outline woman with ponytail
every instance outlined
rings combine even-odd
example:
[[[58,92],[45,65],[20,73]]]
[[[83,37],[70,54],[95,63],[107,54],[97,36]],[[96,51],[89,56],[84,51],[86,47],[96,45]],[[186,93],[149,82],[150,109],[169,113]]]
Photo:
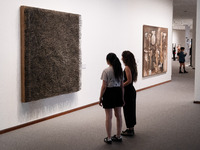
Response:
[[[123,108],[125,121],[127,128],[125,131],[122,131],[121,135],[126,136],[132,136],[135,134],[134,131],[134,127],[136,124],[136,91],[132,83],[137,81],[138,72],[137,71],[137,66],[134,55],[129,51],[124,51],[122,54],[122,60],[125,65],[124,74],[124,84],[123,82],[124,88],[124,98],[125,104]]]
[[[108,66],[109,65],[103,72],[101,78],[103,80],[101,88],[100,96],[99,101],[99,105],[104,107],[103,108],[105,109],[106,119],[105,124],[107,133],[107,137],[103,141],[111,145],[112,141],[121,142],[122,140],[121,134],[122,124],[122,120],[121,109],[124,104],[123,87],[123,74],[121,64],[117,56],[113,53],[109,53],[106,58]],[[112,125],[112,110],[114,109],[115,116],[117,120],[117,134],[111,137]]]

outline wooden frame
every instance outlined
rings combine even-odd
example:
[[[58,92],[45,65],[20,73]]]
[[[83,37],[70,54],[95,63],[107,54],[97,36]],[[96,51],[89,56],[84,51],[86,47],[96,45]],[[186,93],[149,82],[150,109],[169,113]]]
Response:
[[[168,42],[168,30],[167,28],[157,27],[145,25],[143,27],[143,77],[145,77],[158,74],[167,72],[167,60]]]

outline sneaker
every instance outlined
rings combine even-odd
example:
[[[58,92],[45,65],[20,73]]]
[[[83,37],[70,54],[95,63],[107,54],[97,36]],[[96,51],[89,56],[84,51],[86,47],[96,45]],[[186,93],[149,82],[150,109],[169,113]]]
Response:
[[[181,71],[179,71],[179,73],[184,73]]]
[[[108,137],[106,137],[105,139],[104,137],[104,142],[108,144],[112,144],[112,139],[108,139]]]
[[[126,136],[133,136],[135,134],[134,131],[134,130],[127,129],[124,131],[122,131],[121,135]]]
[[[118,142],[122,142],[122,137],[120,136],[121,137],[117,137],[115,134],[113,137],[112,135],[112,139],[111,137],[112,141]]]

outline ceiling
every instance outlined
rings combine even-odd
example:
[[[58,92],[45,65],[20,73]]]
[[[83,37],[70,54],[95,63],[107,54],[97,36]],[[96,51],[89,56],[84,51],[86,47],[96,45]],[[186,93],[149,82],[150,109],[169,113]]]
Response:
[[[193,24],[193,20],[196,16],[196,6],[197,0],[173,0],[173,29],[181,30],[185,30],[185,26],[188,25],[192,30]]]

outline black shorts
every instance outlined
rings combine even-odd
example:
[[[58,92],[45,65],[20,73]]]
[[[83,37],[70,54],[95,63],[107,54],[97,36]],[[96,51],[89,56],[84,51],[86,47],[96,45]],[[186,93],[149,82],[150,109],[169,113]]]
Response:
[[[108,109],[114,108],[117,107],[122,107],[123,105],[122,95],[122,91],[121,87],[107,87],[103,96],[103,100],[102,105],[103,103],[103,108]]]
[[[185,63],[185,61],[179,61],[179,63]]]

